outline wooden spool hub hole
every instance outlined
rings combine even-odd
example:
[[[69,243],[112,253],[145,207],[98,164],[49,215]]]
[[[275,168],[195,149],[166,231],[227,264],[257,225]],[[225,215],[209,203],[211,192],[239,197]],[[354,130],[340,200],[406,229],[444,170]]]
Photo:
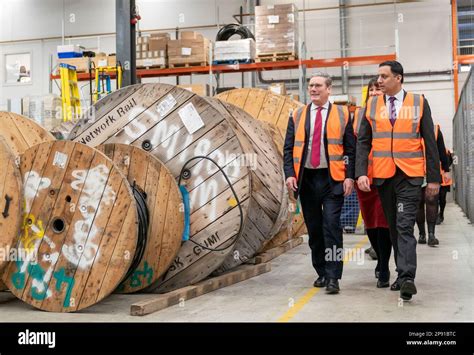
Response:
[[[65,229],[65,222],[63,218],[57,217],[55,219],[54,217],[52,224],[52,228],[54,233],[62,233]]]

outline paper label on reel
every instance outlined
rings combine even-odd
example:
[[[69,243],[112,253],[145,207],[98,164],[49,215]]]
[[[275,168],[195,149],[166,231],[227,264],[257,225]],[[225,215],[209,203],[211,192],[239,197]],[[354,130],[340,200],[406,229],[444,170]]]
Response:
[[[67,155],[61,152],[57,151],[56,150],[53,162],[53,166],[56,166],[62,169],[64,169],[66,165],[68,157]]]
[[[201,118],[199,114],[192,103],[189,103],[179,110],[178,113],[183,123],[189,134],[193,134],[201,128],[204,127],[204,123]]]
[[[176,99],[170,94],[168,94],[164,100],[160,102],[157,106],[157,110],[160,115],[160,117],[163,117],[167,115],[177,103]]]

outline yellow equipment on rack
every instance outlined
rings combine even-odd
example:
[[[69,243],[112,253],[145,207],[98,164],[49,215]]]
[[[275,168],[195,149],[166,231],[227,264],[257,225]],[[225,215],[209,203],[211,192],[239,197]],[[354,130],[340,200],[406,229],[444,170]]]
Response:
[[[70,121],[74,119],[78,119],[81,114],[81,104],[79,91],[77,77],[76,67],[69,65],[70,64],[61,63],[60,66],[61,87],[62,109],[63,122]]]
[[[93,103],[97,102],[101,98],[111,93],[112,92],[111,85],[111,74],[115,74],[116,80],[116,90],[121,89],[122,79],[122,67],[119,65],[115,66],[111,66],[95,67],[95,87],[96,89],[93,96]]]

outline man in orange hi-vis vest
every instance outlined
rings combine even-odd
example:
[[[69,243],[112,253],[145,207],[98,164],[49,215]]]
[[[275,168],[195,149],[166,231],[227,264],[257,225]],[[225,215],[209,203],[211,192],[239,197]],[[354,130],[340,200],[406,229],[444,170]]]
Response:
[[[295,110],[289,118],[284,147],[284,169],[288,190],[294,192],[296,199],[299,195],[305,222],[308,232],[313,266],[319,276],[312,286],[326,288],[327,293],[334,294],[339,293],[339,281],[342,277],[343,261],[344,253],[340,217],[345,196],[350,195],[353,190],[355,166],[355,141],[352,124],[349,119],[349,112],[347,107],[332,104],[328,101],[332,85],[332,79],[325,73],[317,73],[311,77],[308,87],[311,103],[302,108]]]
[[[378,189],[385,215],[388,220],[398,275],[397,280],[391,285],[391,290],[399,290],[402,300],[410,300],[417,291],[415,284],[416,267],[417,263],[416,252],[417,243],[414,234],[414,225],[426,169],[426,194],[429,196],[438,194],[440,183],[439,156],[434,134],[433,122],[429,105],[423,95],[407,92],[402,89],[403,77],[403,66],[394,60],[380,63],[378,71],[378,84],[384,95],[370,98],[366,108],[365,118],[361,123],[357,143],[356,174],[358,187],[363,191],[370,191],[370,185],[367,170],[369,153],[373,148],[373,183]],[[423,151],[422,138],[425,144],[425,155]]]

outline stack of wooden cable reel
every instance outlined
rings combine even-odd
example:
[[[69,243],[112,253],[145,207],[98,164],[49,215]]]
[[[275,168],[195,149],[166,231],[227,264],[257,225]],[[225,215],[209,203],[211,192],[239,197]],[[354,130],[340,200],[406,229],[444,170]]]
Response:
[[[190,212],[189,240],[184,242],[177,256],[164,276],[145,290],[152,292],[165,292],[198,282],[214,272],[220,273],[239,265],[255,255],[272,237],[280,231],[286,220],[287,208],[281,155],[264,129],[243,110],[215,99],[200,97],[184,89],[164,84],[143,84],[126,87],[113,93],[96,103],[85,119],[78,123],[71,133],[69,139],[94,147],[102,144],[113,143],[132,145],[148,152],[163,162],[184,191]]]
[[[284,96],[275,94],[268,90],[252,88],[242,88],[224,92],[216,96],[218,99],[232,104],[243,109],[255,119],[262,123],[272,138],[280,154],[283,155],[283,148],[289,116],[296,109],[304,107],[304,104]],[[307,233],[299,203],[290,195],[289,197],[290,203],[287,226],[266,244],[263,250],[267,250],[277,246],[292,238],[295,238]]]
[[[7,261],[1,278],[13,294],[32,306],[46,311],[67,312],[77,311],[98,303],[118,288],[122,292],[133,292],[149,286],[164,273],[177,253],[180,245],[184,227],[181,194],[169,171],[152,156],[141,151],[136,152],[132,147],[114,145],[95,148],[69,141],[55,141],[53,137],[32,121],[21,116],[8,113],[0,113],[0,132],[16,159],[16,173],[6,173],[10,186],[14,176],[20,176],[22,180],[15,196],[10,202],[9,211],[11,216],[17,206],[21,205],[21,211],[15,214],[19,224],[12,220],[7,226],[16,225],[16,231],[10,234],[10,243],[20,257]],[[2,233],[7,228],[1,223]]]

